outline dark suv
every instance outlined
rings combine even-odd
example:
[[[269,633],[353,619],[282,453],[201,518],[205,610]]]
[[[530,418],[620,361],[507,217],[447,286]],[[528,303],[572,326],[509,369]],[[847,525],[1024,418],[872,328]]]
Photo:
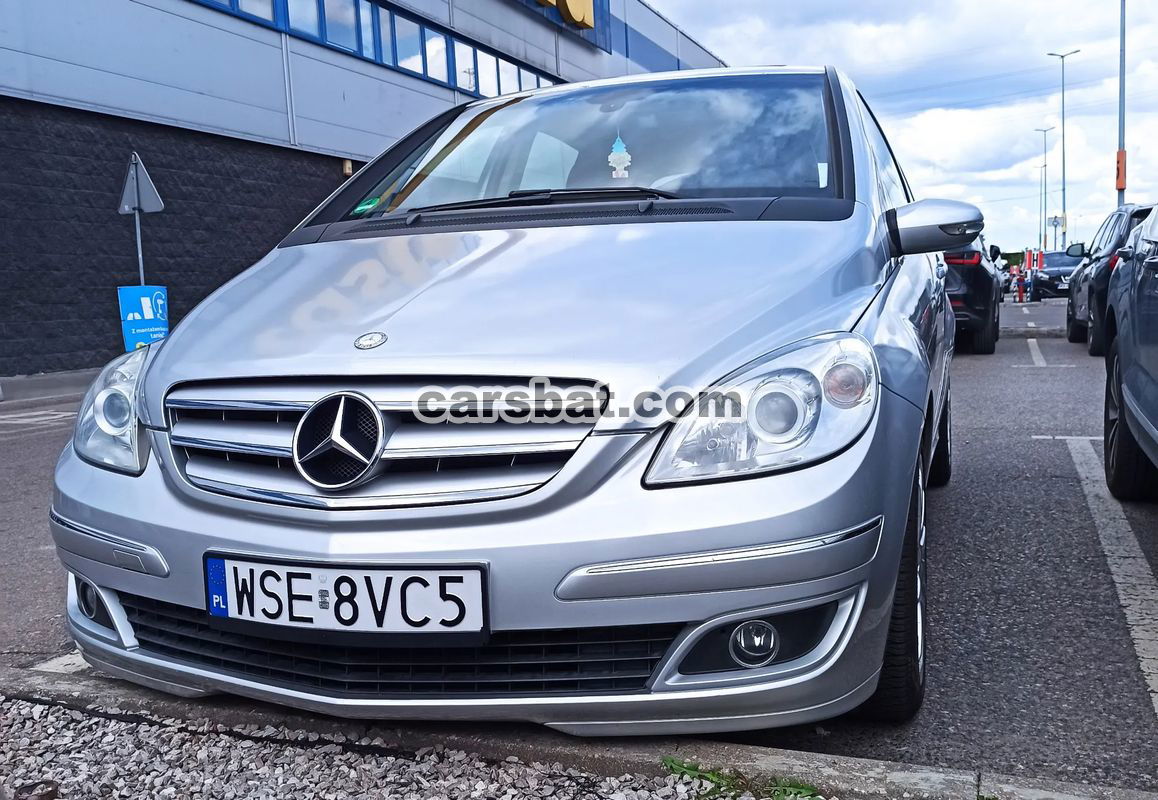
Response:
[[[1105,332],[1104,325],[1108,287],[1111,275],[1119,264],[1117,251],[1126,241],[1130,233],[1147,218],[1153,206],[1129,204],[1120,207],[1108,216],[1088,247],[1083,243],[1072,244],[1065,252],[1069,255],[1083,258],[1082,263],[1071,277],[1067,310],[1067,337],[1070,342],[1077,343],[1086,342],[1089,355],[1100,356],[1105,354]]]
[[[1118,263],[1109,280],[1104,328],[1107,350],[1107,377],[1104,416],[1105,470],[1108,487],[1114,496],[1123,500],[1153,499],[1158,493],[1158,332],[1158,215],[1154,215],[1133,231],[1124,247],[1117,251]]]
[[[1003,278],[996,264],[1001,255],[1000,247],[986,243],[983,235],[969,245],[944,253],[944,260],[947,267],[945,286],[956,320],[958,334],[971,341],[975,353],[990,354],[994,352],[1000,329],[1000,304],[1003,294]]]

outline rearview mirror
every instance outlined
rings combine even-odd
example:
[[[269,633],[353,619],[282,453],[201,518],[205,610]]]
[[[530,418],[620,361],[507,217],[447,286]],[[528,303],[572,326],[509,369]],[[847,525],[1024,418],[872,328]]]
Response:
[[[991,245],[989,250],[990,260],[996,262],[1000,259],[1001,255],[1001,249],[996,245]]]
[[[984,227],[983,215],[977,207],[967,203],[949,200],[920,200],[886,212],[886,221],[889,231],[891,253],[893,257],[907,255],[942,251],[965,245],[973,241]]]
[[[1079,243],[1070,244],[1065,251],[1067,256],[1077,258],[1083,258],[1088,254],[1084,243]]]

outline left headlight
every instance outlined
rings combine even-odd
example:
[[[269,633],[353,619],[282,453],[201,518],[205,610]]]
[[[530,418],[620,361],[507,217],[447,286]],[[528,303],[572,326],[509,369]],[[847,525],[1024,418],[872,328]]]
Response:
[[[661,444],[647,474],[646,483],[652,485],[730,478],[794,467],[825,458],[849,446],[865,430],[873,416],[879,392],[877,363],[870,343],[856,334],[842,333],[806,339],[763,358],[730,375],[702,395],[677,419]]]
[[[143,471],[147,460],[147,450],[137,412],[138,384],[149,348],[141,348],[114,359],[103,369],[86,394],[78,415],[73,440],[74,448],[80,457],[98,466],[136,475]]]

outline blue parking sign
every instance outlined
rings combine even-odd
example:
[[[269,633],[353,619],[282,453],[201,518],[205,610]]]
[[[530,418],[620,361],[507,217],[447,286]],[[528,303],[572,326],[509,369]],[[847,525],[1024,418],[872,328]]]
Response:
[[[168,333],[168,307],[166,286],[118,286],[118,296],[125,351],[131,351],[165,338]]]

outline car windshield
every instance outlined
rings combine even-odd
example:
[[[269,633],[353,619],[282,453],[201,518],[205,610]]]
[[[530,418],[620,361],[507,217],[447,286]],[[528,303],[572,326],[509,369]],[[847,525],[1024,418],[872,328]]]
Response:
[[[1060,268],[1075,267],[1083,260],[1079,257],[1073,257],[1068,255],[1063,251],[1057,252],[1049,252],[1044,255],[1045,266],[1047,269],[1054,268]]]
[[[823,74],[775,74],[671,79],[646,83],[557,90],[471,105],[401,160],[346,216],[354,219],[398,210],[507,197],[514,191],[644,189],[684,197],[804,196],[833,198],[832,148]]]

